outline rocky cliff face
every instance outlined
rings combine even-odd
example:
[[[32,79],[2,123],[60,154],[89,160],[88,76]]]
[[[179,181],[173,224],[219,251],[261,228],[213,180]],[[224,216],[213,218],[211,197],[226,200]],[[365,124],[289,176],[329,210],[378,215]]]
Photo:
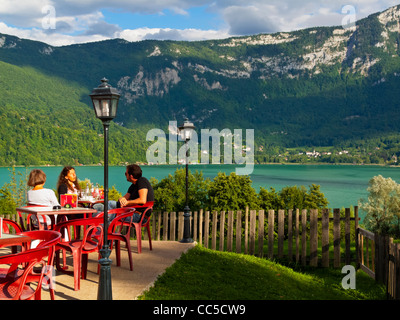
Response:
[[[217,63],[207,63],[206,58],[201,61],[182,59],[185,49],[173,49],[169,47],[162,48],[156,44],[149,52],[148,57],[168,58],[173,57],[173,61],[165,68],[150,72],[142,66],[137,74],[123,76],[118,83],[118,86],[129,104],[145,95],[162,97],[173,87],[181,82],[181,73],[189,72],[196,84],[208,90],[228,90],[219,80],[208,81],[205,76],[211,74],[220,78],[241,79],[257,78],[263,80],[272,79],[276,77],[298,78],[306,75],[310,77],[323,73],[325,69],[335,67],[338,73],[344,72],[361,75],[367,78],[372,67],[381,61],[382,55],[394,58],[399,57],[400,11],[400,5],[378,14],[373,15],[357,23],[355,27],[344,28],[340,26],[329,28],[315,28],[294,32],[271,34],[266,34],[215,41],[205,43],[215,56]],[[367,50],[357,50],[364,41],[371,42]],[[372,52],[371,47],[377,50]]]

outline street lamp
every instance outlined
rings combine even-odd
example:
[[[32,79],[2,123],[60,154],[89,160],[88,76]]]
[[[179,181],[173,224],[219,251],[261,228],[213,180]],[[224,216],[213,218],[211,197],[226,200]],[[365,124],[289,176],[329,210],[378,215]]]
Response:
[[[188,205],[188,143],[192,136],[193,132],[195,128],[193,124],[187,119],[186,119],[183,125],[179,127],[179,131],[183,140],[185,141],[186,149],[186,202],[184,210],[184,230],[183,239],[179,241],[182,243],[189,243],[193,242],[193,240],[190,235],[190,209]]]
[[[112,261],[109,257],[111,253],[109,247],[107,238],[108,222],[108,134],[110,122],[115,118],[116,114],[120,95],[118,94],[117,90],[109,85],[107,79],[103,78],[100,85],[91,92],[90,96],[92,100],[96,116],[99,119],[103,122],[104,132],[104,220],[103,245],[100,251],[101,257],[99,261],[100,267],[100,271],[98,293],[98,300],[112,300],[111,271],[111,265]]]

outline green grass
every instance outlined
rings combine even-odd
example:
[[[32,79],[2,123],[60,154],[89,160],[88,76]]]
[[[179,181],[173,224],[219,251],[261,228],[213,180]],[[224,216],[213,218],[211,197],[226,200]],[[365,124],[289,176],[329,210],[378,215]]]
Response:
[[[248,255],[214,251],[198,245],[186,253],[163,274],[157,280],[154,286],[140,296],[139,300],[322,300],[385,299],[385,288],[376,284],[374,280],[370,278],[361,271],[356,273],[356,290],[344,290],[341,285],[342,278],[345,276],[340,269],[325,268],[296,267],[296,270],[268,260]]]

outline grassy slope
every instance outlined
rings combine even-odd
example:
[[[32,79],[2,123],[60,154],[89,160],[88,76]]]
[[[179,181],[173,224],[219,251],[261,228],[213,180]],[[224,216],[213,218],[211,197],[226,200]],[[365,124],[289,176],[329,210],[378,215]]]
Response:
[[[325,271],[319,271],[317,276],[310,273],[298,272],[271,261],[251,256],[224,252],[217,252],[197,246],[185,254],[161,276],[157,280],[154,286],[142,295],[139,299],[146,300],[269,300],[325,300],[370,299],[381,299],[385,298],[383,288],[376,285],[374,281],[366,277],[361,273],[357,273],[357,290],[344,290],[341,286],[341,280],[344,275],[340,274],[340,269],[334,272],[330,269]]]

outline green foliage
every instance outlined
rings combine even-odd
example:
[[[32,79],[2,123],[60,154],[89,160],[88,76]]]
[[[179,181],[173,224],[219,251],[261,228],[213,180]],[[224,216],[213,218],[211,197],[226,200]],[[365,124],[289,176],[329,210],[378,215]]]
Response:
[[[25,205],[26,201],[25,194],[26,196],[26,185],[27,179],[20,172],[16,172],[14,166],[10,171],[10,182],[3,185],[0,190],[0,215],[12,214],[15,212],[16,208],[20,206]]]
[[[259,208],[258,203],[256,190],[251,186],[252,182],[249,176],[245,175],[238,175],[233,172],[228,175],[224,173],[220,172],[210,184],[209,196],[210,198],[210,207],[214,210],[220,211],[225,210],[245,210],[247,206],[250,208],[255,210]]]
[[[233,172],[228,175],[220,171],[216,177],[212,180],[203,178],[203,174],[197,171],[193,174],[189,169],[189,188],[188,192],[189,198],[189,206],[192,211],[197,211],[201,209],[221,211],[238,210],[245,211],[247,207],[252,210],[256,210],[260,209],[267,210],[271,209],[276,210],[282,209],[325,208],[328,203],[324,195],[320,190],[320,185],[311,184],[308,191],[304,186],[285,187],[278,193],[272,187],[269,191],[261,187],[259,195],[252,186],[252,181],[249,176],[243,175],[238,175]],[[185,169],[177,169],[173,175],[170,174],[159,182],[153,178],[150,181],[153,187],[155,196],[155,210],[166,211],[170,212],[175,211],[183,211],[186,199],[185,192]]]
[[[308,209],[327,208],[328,202],[324,194],[320,190],[320,185],[311,184],[308,191],[304,186],[296,187],[298,186],[291,186],[284,187],[278,194],[274,188],[270,188],[270,191],[261,187],[258,197],[260,203],[260,207],[265,210],[276,210],[283,209],[287,210],[292,209]]]
[[[177,169],[173,175],[170,174],[159,182],[154,179],[150,181],[154,190],[154,195],[156,200],[154,209],[164,211],[172,212],[183,211],[186,201],[186,169]],[[203,179],[203,173],[197,171],[193,174],[190,170],[188,173],[188,204],[191,210],[195,211],[205,207],[208,202],[209,179]]]
[[[385,178],[379,175],[372,178],[369,182],[369,186],[367,190],[369,192],[368,199],[369,200],[361,199],[359,204],[360,208],[366,212],[364,222],[367,228],[373,232],[377,232],[381,234],[400,236],[400,185],[390,178]]]

